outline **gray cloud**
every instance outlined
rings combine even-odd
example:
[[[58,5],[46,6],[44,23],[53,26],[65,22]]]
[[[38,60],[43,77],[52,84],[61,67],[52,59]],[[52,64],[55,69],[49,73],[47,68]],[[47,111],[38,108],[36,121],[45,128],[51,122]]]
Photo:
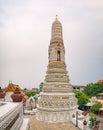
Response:
[[[5,87],[11,79],[14,83],[20,84],[23,88],[28,87],[28,88],[37,87],[45,78],[48,61],[48,47],[50,42],[51,32],[51,25],[53,21],[56,14],[58,14],[61,22],[63,26],[63,33],[64,41],[66,52],[66,62],[72,84],[77,84],[84,85],[90,82],[97,82],[98,80],[103,78],[103,68],[102,70],[103,62],[103,50],[102,52],[103,44],[103,37],[102,39],[103,31],[103,2],[100,0],[83,0],[85,1],[77,0],[60,0],[62,1],[57,0],[53,1],[47,0],[43,1],[39,0],[38,1],[30,0],[4,0],[0,2],[0,85]]]

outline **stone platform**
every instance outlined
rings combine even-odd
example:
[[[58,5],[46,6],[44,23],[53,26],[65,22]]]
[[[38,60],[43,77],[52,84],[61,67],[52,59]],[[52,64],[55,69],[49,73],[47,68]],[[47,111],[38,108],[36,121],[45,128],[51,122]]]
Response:
[[[25,115],[23,116],[30,119],[30,129],[28,130],[81,130],[79,128],[75,127],[72,123],[68,121],[69,122],[55,123],[49,123],[42,121],[38,121],[35,116],[36,115]]]
[[[20,129],[21,130],[29,130],[30,124],[29,125],[30,119],[28,118],[24,118],[22,125]]]

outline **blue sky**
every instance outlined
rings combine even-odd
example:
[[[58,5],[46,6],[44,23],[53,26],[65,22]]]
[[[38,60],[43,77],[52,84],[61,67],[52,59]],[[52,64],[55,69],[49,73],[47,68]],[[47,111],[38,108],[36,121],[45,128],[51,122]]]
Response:
[[[46,73],[48,62],[48,47],[50,43],[51,35],[51,26],[56,14],[58,14],[58,18],[62,24],[63,30],[63,36],[66,53],[65,58],[66,56],[66,62],[69,78],[70,76],[70,83],[74,85],[85,85],[91,82],[96,82],[100,79],[103,79],[103,4],[102,0],[59,0],[37,0],[39,1],[33,0],[0,0],[0,86],[6,87],[10,79],[14,83],[19,85],[23,88],[27,88],[38,87],[39,84],[44,81]]]

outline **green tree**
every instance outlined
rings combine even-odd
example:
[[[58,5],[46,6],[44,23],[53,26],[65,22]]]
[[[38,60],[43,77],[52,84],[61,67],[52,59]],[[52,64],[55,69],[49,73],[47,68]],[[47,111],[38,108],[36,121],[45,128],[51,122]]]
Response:
[[[95,114],[91,112],[92,113],[89,113],[90,118],[90,122],[91,128],[93,127],[96,120],[96,115]]]
[[[99,109],[103,106],[100,104],[93,104],[95,105],[91,106],[91,108],[90,108],[93,113],[98,114]]]
[[[80,107],[81,106],[87,104],[89,102],[89,98],[83,95],[78,99],[78,103]]]
[[[103,84],[95,83],[89,83],[91,84],[86,84],[88,85],[84,88],[83,92],[90,97],[95,96],[99,93],[102,93],[103,91]]]
[[[85,93],[78,91],[74,90],[73,93],[74,91],[76,98],[77,96],[78,101],[78,105],[81,107],[83,105],[87,104],[89,102],[89,98],[88,97]]]
[[[37,93],[30,91],[29,92],[25,92],[25,94],[29,97],[33,96]]]

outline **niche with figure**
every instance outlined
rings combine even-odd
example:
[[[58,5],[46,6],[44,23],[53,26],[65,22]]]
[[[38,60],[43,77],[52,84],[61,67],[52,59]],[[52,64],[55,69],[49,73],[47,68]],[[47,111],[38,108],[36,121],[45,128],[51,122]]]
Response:
[[[58,50],[57,53],[57,61],[61,61],[61,57],[60,50]]]

